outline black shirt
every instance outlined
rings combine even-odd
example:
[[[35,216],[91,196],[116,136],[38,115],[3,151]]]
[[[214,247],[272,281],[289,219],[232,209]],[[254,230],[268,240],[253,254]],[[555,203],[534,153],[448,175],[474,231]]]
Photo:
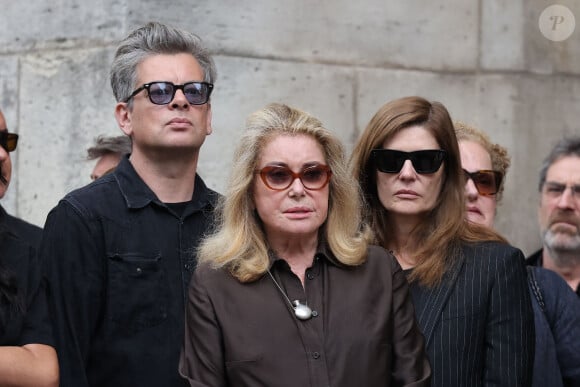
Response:
[[[49,300],[54,323],[61,375],[61,386],[177,386],[183,383],[177,371],[179,355],[184,333],[184,303],[190,278],[196,264],[194,250],[211,223],[218,194],[207,188],[200,177],[196,176],[193,197],[181,214],[177,214],[169,207],[161,202],[137,174],[128,159],[124,158],[114,172],[90,184],[67,195],[50,213],[46,222],[41,252],[46,265],[49,282]]]

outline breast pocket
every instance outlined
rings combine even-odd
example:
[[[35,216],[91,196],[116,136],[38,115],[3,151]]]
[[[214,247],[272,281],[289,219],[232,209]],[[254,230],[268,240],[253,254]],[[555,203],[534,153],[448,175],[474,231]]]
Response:
[[[158,325],[167,318],[168,312],[167,308],[168,288],[166,281],[166,274],[162,266],[162,257],[159,255],[148,257],[141,254],[114,254],[109,256],[109,302],[112,322],[133,332],[147,327]]]

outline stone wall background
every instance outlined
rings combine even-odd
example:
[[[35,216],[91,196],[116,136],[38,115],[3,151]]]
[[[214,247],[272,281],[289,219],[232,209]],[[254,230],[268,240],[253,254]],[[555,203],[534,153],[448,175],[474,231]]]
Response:
[[[33,0],[23,3],[0,0],[0,106],[6,117],[9,129],[21,135],[19,147],[12,155],[14,165],[13,180],[2,204],[10,212],[41,226],[50,210],[66,192],[88,183],[92,162],[85,161],[86,149],[98,134],[120,135],[113,114],[114,102],[108,81],[108,70],[117,41],[137,26],[153,19],[184,28],[199,34],[214,51],[219,77],[212,99],[214,133],[207,139],[201,154],[200,172],[210,187],[223,192],[234,147],[247,115],[272,101],[285,102],[314,114],[341,137],[349,149],[376,110],[388,100],[409,95],[418,95],[445,103],[453,118],[477,125],[509,150],[513,160],[496,224],[514,245],[529,253],[540,246],[536,216],[538,199],[537,182],[541,159],[561,136],[580,132],[580,25],[565,42],[552,42],[543,36],[538,26],[539,15],[551,2],[539,0],[439,0],[432,1],[328,0],[313,1],[245,0],[182,0],[168,1],[136,0]],[[556,3],[569,8],[580,24],[580,0],[563,0]]]

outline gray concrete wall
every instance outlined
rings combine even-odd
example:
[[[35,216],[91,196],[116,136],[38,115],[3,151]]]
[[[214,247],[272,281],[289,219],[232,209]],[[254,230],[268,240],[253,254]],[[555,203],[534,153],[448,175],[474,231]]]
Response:
[[[214,51],[219,73],[213,100],[214,131],[205,144],[201,154],[200,173],[211,187],[221,192],[226,181],[232,153],[246,116],[270,102],[278,101],[297,106],[317,116],[343,139],[349,149],[372,115],[385,101],[408,95],[419,95],[445,103],[454,118],[477,125],[510,150],[513,163],[507,177],[506,190],[498,219],[498,229],[528,254],[540,245],[536,223],[537,175],[541,159],[557,139],[566,134],[580,133],[580,25],[568,39],[557,43],[544,37],[539,28],[540,12],[553,3],[537,0],[437,0],[433,1],[327,0],[314,1],[244,0],[178,0],[174,1],[144,0],[33,0],[26,2],[0,1],[0,103],[10,129],[22,135],[19,147],[12,155],[15,166],[13,182],[2,204],[11,212],[41,226],[48,212],[66,192],[88,183],[92,164],[84,160],[85,150],[97,134],[120,134],[113,116],[114,100],[106,77],[117,41],[136,26],[153,19],[185,28],[200,35]],[[580,0],[558,1],[568,8],[580,23]]]

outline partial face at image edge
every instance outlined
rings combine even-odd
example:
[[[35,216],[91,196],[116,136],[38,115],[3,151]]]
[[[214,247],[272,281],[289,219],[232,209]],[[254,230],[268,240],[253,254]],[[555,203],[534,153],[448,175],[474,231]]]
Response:
[[[2,147],[0,147],[0,199],[3,198],[9,185],[11,178],[12,167],[11,160],[9,152]],[[0,131],[7,131],[7,127],[6,123],[5,118],[2,112],[0,110]]]
[[[497,202],[496,195],[481,195],[473,178],[466,178],[465,189],[466,217],[471,222],[487,226],[493,229],[497,206]],[[462,168],[470,173],[474,173],[478,171],[491,171],[493,168],[490,155],[484,147],[476,142],[468,140],[460,140],[459,145]]]
[[[574,156],[565,156],[555,161],[548,169],[546,175],[546,181],[542,187],[540,203],[538,214],[541,233],[544,243],[548,248],[558,251],[580,252],[580,157]]]

